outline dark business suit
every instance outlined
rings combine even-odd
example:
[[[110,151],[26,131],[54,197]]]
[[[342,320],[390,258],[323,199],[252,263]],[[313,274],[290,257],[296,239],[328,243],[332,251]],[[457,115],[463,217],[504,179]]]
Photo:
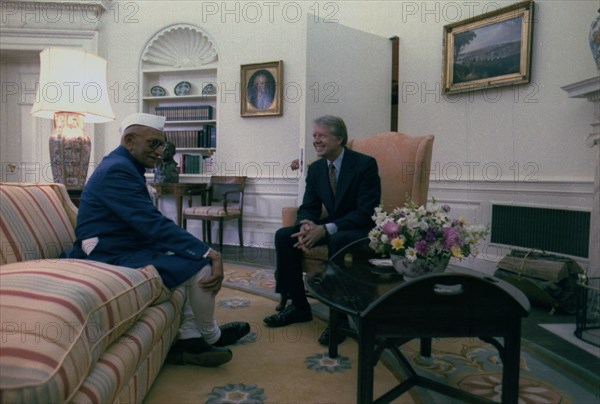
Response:
[[[298,240],[290,236],[299,231],[301,220],[308,219],[318,224],[335,223],[337,232],[320,240],[317,244],[327,244],[330,257],[346,245],[358,239],[365,237],[374,226],[372,218],[375,207],[380,204],[381,188],[377,164],[374,158],[346,148],[344,154],[334,197],[329,184],[328,175],[328,162],[324,157],[310,165],[306,178],[306,186],[302,204],[299,208],[296,222],[294,226],[281,228],[276,232],[275,243],[277,258],[277,277],[276,292],[293,297],[305,295],[302,274],[302,251],[293,246]],[[328,217],[320,219],[323,206],[328,211]]]
[[[107,263],[135,268],[151,264],[156,267],[165,285],[170,288],[180,285],[210,262],[202,256],[210,249],[207,245],[178,226],[171,220],[162,215],[154,206],[147,189],[144,175],[145,170],[124,147],[120,146],[104,158],[87,182],[81,197],[76,229],[77,248],[83,240],[98,237],[100,241],[87,258]],[[169,250],[173,254],[166,254]]]

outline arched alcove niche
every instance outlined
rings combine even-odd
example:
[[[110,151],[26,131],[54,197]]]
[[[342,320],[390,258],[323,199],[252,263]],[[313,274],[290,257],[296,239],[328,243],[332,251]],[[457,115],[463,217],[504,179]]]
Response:
[[[189,69],[200,68],[217,62],[218,58],[218,51],[214,41],[211,37],[200,28],[190,24],[176,24],[167,27],[155,34],[149,41],[143,51],[141,57],[141,66],[142,70],[163,68],[178,69]]]

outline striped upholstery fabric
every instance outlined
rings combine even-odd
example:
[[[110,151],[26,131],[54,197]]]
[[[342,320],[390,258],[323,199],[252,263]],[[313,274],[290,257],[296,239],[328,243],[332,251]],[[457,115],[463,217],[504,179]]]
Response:
[[[119,340],[109,347],[75,396],[72,401],[78,403],[85,402],[106,403],[114,402],[131,403],[140,403],[160,371],[164,359],[170,348],[172,342],[175,338],[180,324],[180,314],[184,299],[183,288],[177,288],[173,294],[173,300],[148,308],[130,330],[123,334]]]
[[[328,254],[328,250],[327,246],[317,246],[312,248],[304,253],[303,256],[304,259],[309,260],[326,261],[329,259]]]
[[[227,214],[231,215],[240,214],[240,209],[236,208],[232,208],[228,207],[227,213],[222,206],[196,206],[198,207],[183,208],[183,215],[194,216],[192,215],[201,216],[221,216],[225,217]]]
[[[127,375],[118,375],[118,366],[112,366],[113,359],[104,359],[103,354],[110,345],[111,352],[116,352],[119,360],[132,359],[126,357],[125,350],[139,360],[150,347],[141,345],[161,336],[152,333],[165,328],[165,318],[171,314],[161,312],[172,303],[155,306],[157,313],[144,312],[161,294],[163,287],[157,271],[151,266],[140,269],[131,269],[82,260],[40,260],[3,265],[0,271],[0,317],[2,321],[0,356],[0,402],[64,402],[72,398],[98,360],[113,371],[111,380]],[[144,323],[131,328],[142,315],[146,318]],[[111,346],[117,339],[121,344]],[[118,388],[117,382],[110,388]],[[133,374],[135,367],[129,370]]]
[[[2,183],[0,189],[0,264],[48,258],[57,258],[61,252],[74,242],[74,212],[65,208],[66,204],[71,210],[75,207],[64,199],[67,195],[63,186],[63,193],[59,192],[59,184],[16,184]]]

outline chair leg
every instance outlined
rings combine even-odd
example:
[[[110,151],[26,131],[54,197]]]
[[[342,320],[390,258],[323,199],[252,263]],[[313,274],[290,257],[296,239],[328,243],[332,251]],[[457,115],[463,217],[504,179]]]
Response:
[[[222,254],[223,250],[223,232],[224,222],[223,220],[219,220],[219,245],[220,251]]]
[[[212,236],[211,221],[207,221],[206,223],[206,227],[207,235],[206,239],[208,243],[208,244],[212,244]]]
[[[243,225],[241,216],[238,220],[238,225],[239,239],[240,247],[242,248],[244,247],[243,240]]]

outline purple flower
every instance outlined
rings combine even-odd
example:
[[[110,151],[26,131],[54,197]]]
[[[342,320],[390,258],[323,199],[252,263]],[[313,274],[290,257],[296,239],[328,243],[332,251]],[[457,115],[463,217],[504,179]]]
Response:
[[[393,221],[389,221],[384,224],[382,229],[384,234],[385,234],[391,239],[397,237],[399,233],[399,225]]]
[[[448,204],[444,204],[442,207],[442,210],[447,213],[450,212],[451,208]]]
[[[445,227],[444,230],[444,246],[446,249],[450,249],[454,246],[460,247],[463,241],[458,229],[454,227]]]
[[[415,243],[415,247],[414,247],[418,254],[425,256],[427,252],[427,246],[428,244],[426,240],[419,240]]]

